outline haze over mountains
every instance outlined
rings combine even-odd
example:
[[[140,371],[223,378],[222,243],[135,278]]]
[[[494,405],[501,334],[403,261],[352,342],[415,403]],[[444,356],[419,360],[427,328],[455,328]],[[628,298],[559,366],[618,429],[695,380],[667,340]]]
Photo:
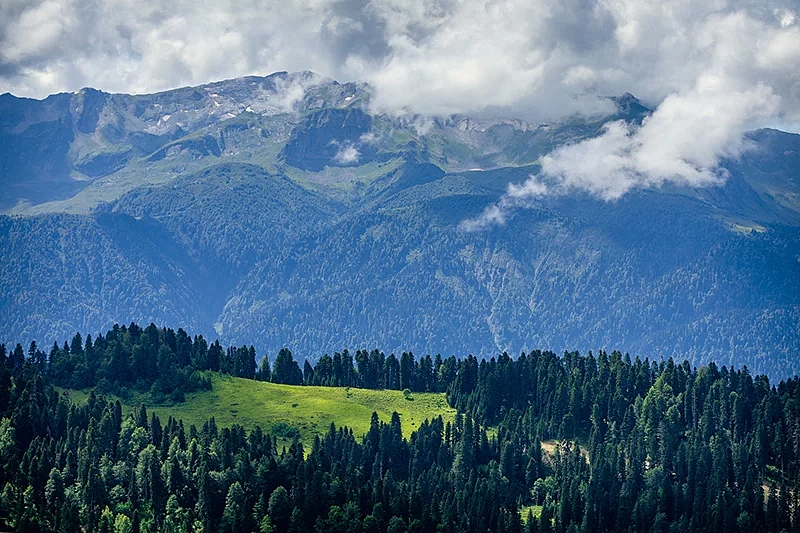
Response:
[[[733,364],[781,378],[798,373],[800,346],[800,136],[766,128],[747,133],[748,150],[722,162],[727,178],[718,185],[697,188],[675,185],[638,188],[610,202],[581,191],[513,199],[507,187],[541,175],[542,158],[559,147],[604,134],[608,123],[639,124],[652,112],[630,94],[611,99],[611,114],[544,124],[456,115],[441,118],[371,112],[369,87],[358,83],[340,83],[304,72],[242,78],[148,95],[108,94],[92,89],[35,100],[0,95],[0,207],[8,216],[0,216],[0,340],[30,341],[47,346],[78,331],[103,331],[116,322],[172,324],[274,355],[283,345],[312,360],[343,347],[482,356],[533,349],[617,349],[644,357]],[[502,206],[502,216],[486,218],[492,207]]]

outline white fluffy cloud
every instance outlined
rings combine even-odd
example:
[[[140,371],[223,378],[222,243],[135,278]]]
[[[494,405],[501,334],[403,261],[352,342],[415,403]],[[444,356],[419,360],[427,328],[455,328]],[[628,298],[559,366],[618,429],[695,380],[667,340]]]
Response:
[[[340,164],[352,164],[358,162],[360,155],[359,151],[354,146],[350,145],[343,145],[345,146],[340,146],[334,158],[335,161]]]
[[[608,105],[598,97],[629,92],[656,106],[669,95],[697,89],[699,78],[709,74],[735,78],[737,91],[762,83],[782,98],[781,111],[797,113],[800,84],[797,73],[800,62],[800,36],[796,21],[796,0],[713,0],[706,2],[627,0],[179,0],[140,3],[132,0],[6,0],[0,10],[0,90],[36,97],[86,86],[121,92],[153,91],[255,73],[267,74],[277,70],[310,70],[342,80],[368,80],[376,89],[375,105],[389,109],[405,108],[421,114],[492,111],[539,117],[559,117]]]
[[[716,169],[720,156],[736,157],[744,147],[742,134],[746,128],[770,117],[779,109],[780,99],[770,88],[760,85],[743,91],[722,90],[718,87],[702,88],[680,95],[670,95],[639,128],[621,121],[606,124],[604,133],[596,138],[560,148],[542,159],[542,172],[545,178],[555,179],[548,191],[526,186],[510,188],[509,195],[516,197],[535,196],[550,192],[562,193],[572,189],[584,190],[607,200],[617,199],[632,188],[654,186],[669,182],[694,186],[700,186],[718,183],[724,177]],[[529,183],[541,183],[541,178],[530,178]]]
[[[5,0],[0,7],[0,91],[35,97],[92,86],[108,91],[147,92],[249,74],[267,74],[277,70],[310,70],[339,79],[368,81],[375,90],[373,105],[379,110],[417,114],[479,113],[515,115],[535,121],[609,110],[605,96],[631,92],[657,110],[641,128],[609,123],[601,138],[558,150],[542,161],[547,192],[580,188],[611,199],[631,188],[672,181],[697,185],[719,180],[715,162],[742,149],[741,133],[748,128],[771,124],[800,125],[800,37],[798,0],[713,0],[692,3],[685,0],[230,0],[159,0],[144,3],[131,0]],[[508,193],[524,197],[525,191],[542,189],[523,185]]]

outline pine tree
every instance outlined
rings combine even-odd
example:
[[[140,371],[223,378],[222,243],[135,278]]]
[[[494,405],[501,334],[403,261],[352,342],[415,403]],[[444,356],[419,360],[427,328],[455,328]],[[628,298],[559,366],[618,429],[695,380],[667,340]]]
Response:
[[[269,506],[268,510],[270,518],[275,525],[277,533],[284,533],[287,531],[292,510],[290,505],[288,493],[284,487],[280,486],[274,490],[269,499]]]
[[[268,356],[264,356],[259,364],[259,368],[256,374],[255,379],[259,381],[270,381],[271,377],[271,373]]]
[[[272,382],[276,383],[296,385],[301,385],[303,380],[302,372],[297,363],[292,357],[291,353],[288,349],[284,348],[279,351],[274,363],[272,374]]]
[[[240,482],[236,481],[230,486],[225,501],[225,505],[221,525],[221,531],[227,533],[238,533],[242,531],[247,531],[247,526],[245,518],[247,518],[245,494]]]

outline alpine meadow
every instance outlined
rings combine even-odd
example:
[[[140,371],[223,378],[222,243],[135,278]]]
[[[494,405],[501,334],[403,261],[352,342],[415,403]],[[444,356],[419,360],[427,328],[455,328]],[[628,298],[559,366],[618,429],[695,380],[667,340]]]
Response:
[[[3,0],[0,8],[0,532],[66,533],[800,533],[800,5],[797,0],[686,2],[678,0],[192,0]]]

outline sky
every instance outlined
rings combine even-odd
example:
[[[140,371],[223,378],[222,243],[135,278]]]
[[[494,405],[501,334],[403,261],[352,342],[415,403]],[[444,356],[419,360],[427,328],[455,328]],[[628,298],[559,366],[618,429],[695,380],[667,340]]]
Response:
[[[558,120],[576,114],[598,114],[610,108],[606,96],[631,92],[655,111],[641,127],[612,122],[597,139],[565,147],[543,158],[541,175],[509,189],[505,203],[579,189],[611,201],[633,188],[670,182],[698,186],[712,185],[726,179],[717,162],[749,148],[742,134],[752,128],[775,125],[800,131],[800,0],[276,0],[258,1],[246,0],[1,0],[0,5],[0,92],[40,98],[50,94],[90,86],[113,92],[149,92],[246,75],[308,70],[342,81],[365,81],[373,87],[373,111],[430,115],[482,113],[521,117],[534,122]]]

